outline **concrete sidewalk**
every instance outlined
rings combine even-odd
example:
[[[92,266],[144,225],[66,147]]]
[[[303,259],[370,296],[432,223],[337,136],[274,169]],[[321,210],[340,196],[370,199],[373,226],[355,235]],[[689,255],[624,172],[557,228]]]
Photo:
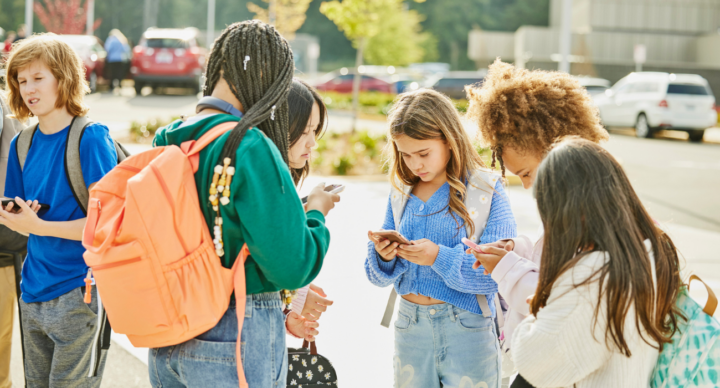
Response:
[[[342,195],[342,200],[328,216],[327,225],[331,231],[332,241],[320,275],[313,283],[322,287],[335,303],[321,319],[317,344],[319,352],[330,359],[337,370],[342,387],[391,387],[393,380],[393,330],[379,326],[390,288],[376,288],[367,280],[364,269],[364,262],[367,252],[366,231],[378,229],[382,223],[390,187],[386,181],[371,182],[339,177],[320,177],[310,176],[301,190],[303,196],[320,182],[346,184],[347,188]],[[720,239],[720,234],[675,224],[665,225],[684,257],[686,270],[700,274],[713,288],[720,296],[720,264],[716,247]],[[134,349],[123,336],[115,335],[105,374],[103,387],[148,387],[147,349]],[[507,190],[518,225],[518,232],[535,240],[539,235],[540,221],[531,191],[516,187],[511,187]],[[13,372],[16,379],[20,376],[19,352],[14,351]],[[706,297],[701,287],[693,285],[692,295],[700,300]],[[288,345],[295,347],[301,345],[298,340],[288,339]]]

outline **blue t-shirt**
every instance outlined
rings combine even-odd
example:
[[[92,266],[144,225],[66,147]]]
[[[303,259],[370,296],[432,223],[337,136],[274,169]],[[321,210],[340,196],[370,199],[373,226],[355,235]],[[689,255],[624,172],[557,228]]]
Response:
[[[19,197],[26,200],[37,200],[41,203],[50,205],[49,210],[41,210],[37,215],[42,219],[48,221],[70,221],[85,218],[84,214],[73,195],[65,171],[65,151],[69,126],[59,132],[51,135],[43,134],[39,128],[35,133],[25,162],[24,169],[20,168],[16,148],[17,135],[12,141],[9,156],[6,180],[5,197],[12,198]],[[83,259],[84,249],[81,242],[53,237],[36,236],[31,234],[28,241],[28,253],[22,269],[21,291],[23,301],[27,303],[49,301],[83,285],[88,268]],[[117,155],[107,127],[101,124],[94,123],[86,128],[80,143],[80,158],[82,171],[85,182],[88,186],[97,182],[117,165]]]

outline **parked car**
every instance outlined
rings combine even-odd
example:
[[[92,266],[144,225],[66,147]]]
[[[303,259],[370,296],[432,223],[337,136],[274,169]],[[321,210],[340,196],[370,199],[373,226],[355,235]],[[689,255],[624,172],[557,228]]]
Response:
[[[352,93],[354,76],[355,70],[344,69],[341,71],[337,71],[327,74],[318,80],[315,88],[320,91],[331,91],[341,93]],[[360,87],[360,91],[374,91],[386,93],[395,93],[395,87],[390,80],[384,80],[378,77],[363,74],[361,77]]]
[[[178,29],[162,28],[149,28],[142,36],[138,44],[133,50],[133,56],[131,66],[131,73],[134,80],[136,93],[139,95],[144,86],[157,87],[189,87],[197,94],[201,89],[201,76],[204,70],[207,51],[197,43],[199,31],[195,28]]]
[[[632,73],[619,81],[602,95],[595,98],[604,126],[635,126],[637,137],[651,138],[655,131],[662,129],[678,130],[687,132],[691,141],[695,142],[702,141],[705,129],[714,126],[717,122],[717,113],[715,109],[715,98],[707,81],[699,75],[687,74],[675,74],[655,72]]]
[[[603,93],[610,88],[611,84],[609,80],[601,78],[580,76],[576,77],[580,84],[580,85],[584,87],[591,96],[595,96]]]
[[[59,35],[58,38],[69,44],[79,55],[85,64],[86,70],[86,79],[92,92],[96,92],[99,79],[104,81],[106,52],[103,47],[102,41],[97,37],[88,35]]]
[[[465,85],[482,84],[484,77],[487,73],[478,71],[474,72],[470,71],[453,71],[447,73],[436,79],[429,87],[445,94],[451,98],[456,99],[466,99]]]

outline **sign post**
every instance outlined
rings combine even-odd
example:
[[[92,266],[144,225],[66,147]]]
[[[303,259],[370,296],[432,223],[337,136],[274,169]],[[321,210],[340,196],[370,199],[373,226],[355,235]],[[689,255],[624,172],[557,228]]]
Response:
[[[643,44],[636,44],[634,47],[634,56],[633,54],[635,65],[636,63],[636,72],[641,72],[642,70],[642,66],[646,61],[646,46]]]

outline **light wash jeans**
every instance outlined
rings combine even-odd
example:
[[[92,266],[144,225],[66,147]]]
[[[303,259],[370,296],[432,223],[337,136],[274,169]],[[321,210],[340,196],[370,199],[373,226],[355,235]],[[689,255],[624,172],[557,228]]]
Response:
[[[150,381],[153,387],[176,388],[186,387],[237,388],[239,384],[237,373],[235,346],[237,338],[237,322],[235,300],[215,327],[193,339],[178,345],[149,350],[149,367]],[[287,351],[285,341],[285,326],[282,303],[279,292],[247,295],[244,324],[241,336],[241,355],[246,379],[250,387],[255,388],[285,387],[287,372]]]
[[[394,360],[395,388],[500,388],[501,368],[500,348],[496,335],[494,320],[448,304],[418,305],[401,299],[398,317],[395,323],[395,355]]]

